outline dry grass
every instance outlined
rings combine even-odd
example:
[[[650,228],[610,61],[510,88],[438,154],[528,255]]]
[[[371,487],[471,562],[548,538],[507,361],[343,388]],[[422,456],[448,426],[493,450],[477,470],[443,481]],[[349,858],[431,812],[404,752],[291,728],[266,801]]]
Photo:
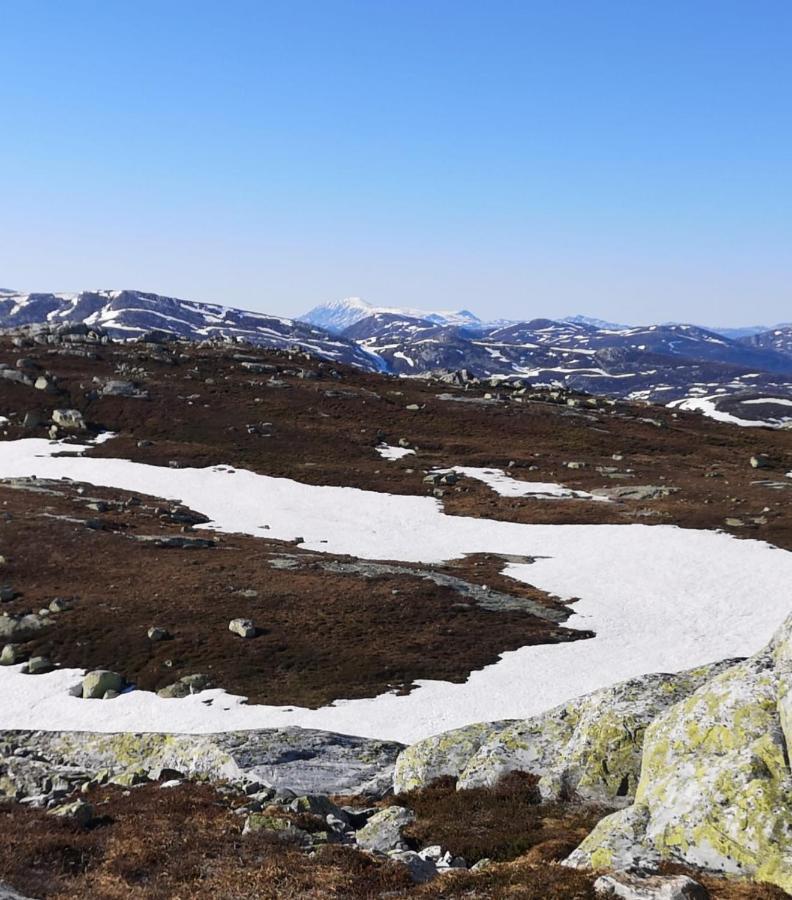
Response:
[[[447,843],[456,851],[502,858],[529,848],[518,858],[475,873],[461,872],[445,875],[424,886],[413,886],[404,867],[341,846],[325,846],[312,857],[264,832],[242,836],[242,818],[232,809],[244,800],[221,795],[208,786],[186,784],[166,791],[153,784],[127,791],[113,786],[94,791],[89,798],[101,818],[90,830],[16,804],[0,805],[0,881],[41,900],[316,900],[372,900],[376,898],[436,900],[506,898],[521,900],[594,900],[594,875],[564,868],[557,863],[597,814],[579,807],[536,804],[533,779],[513,776],[493,790],[456,792],[450,779],[409,796],[419,814],[413,835],[422,834],[422,843]],[[708,886],[713,900],[780,900],[786,895],[777,889],[691,874]],[[290,817],[311,829],[311,817]]]
[[[417,814],[417,820],[405,833],[421,846],[436,842],[465,858],[471,864],[482,858],[497,860],[510,860],[528,852],[527,861],[542,862],[562,859],[572,851],[610,809],[599,806],[565,803],[540,803],[536,777],[516,771],[506,776],[494,787],[457,791],[455,779],[450,777],[441,778],[426,788],[397,797],[395,802],[413,809]]]
[[[90,798],[103,818],[96,827],[86,830],[41,812],[8,805],[0,808],[0,879],[33,896],[53,900],[90,897],[94,900],[179,900],[206,898],[217,900],[245,900],[249,898],[374,898],[411,884],[402,866],[378,861],[343,847],[327,847],[312,860],[296,848],[261,833],[241,836],[243,818],[234,814],[227,801],[207,786],[184,785],[168,791],[149,785],[128,792],[114,787],[98,791]]]

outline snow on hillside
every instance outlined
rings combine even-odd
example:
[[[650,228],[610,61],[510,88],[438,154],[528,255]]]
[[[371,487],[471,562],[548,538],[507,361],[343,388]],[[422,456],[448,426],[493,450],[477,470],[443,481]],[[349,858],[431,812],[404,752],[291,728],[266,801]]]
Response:
[[[81,673],[65,670],[30,677],[14,666],[0,668],[0,729],[205,732],[292,725],[408,741],[477,721],[528,716],[588,691],[646,672],[680,670],[713,660],[751,654],[763,646],[788,610],[792,554],[759,541],[739,540],[722,533],[656,525],[531,525],[447,515],[433,498],[382,494],[344,487],[314,486],[223,466],[200,469],[172,469],[117,459],[94,459],[75,454],[81,448],[37,439],[0,442],[0,477],[66,478],[179,500],[210,517],[214,530],[261,536],[264,525],[269,539],[293,540],[299,535],[307,549],[368,558],[433,563],[481,552],[524,558],[505,565],[506,574],[563,598],[576,598],[569,626],[594,631],[597,637],[576,642],[526,647],[503,655],[498,663],[472,673],[464,684],[425,680],[410,694],[340,702],[320,709],[244,705],[243,700],[215,689],[181,700],[167,700],[136,689],[106,704],[79,699],[67,693]]]
[[[792,399],[787,397],[730,395],[722,392],[708,395],[696,392],[695,395],[667,403],[668,407],[691,411],[697,411],[714,420],[744,427],[792,428]]]
[[[153,331],[162,331],[191,340],[213,339],[242,340],[258,345],[283,349],[296,346],[319,357],[374,370],[381,368],[380,361],[355,344],[308,324],[281,317],[214,304],[187,300],[132,290],[101,290],[73,294],[31,293],[0,294],[0,328],[12,328],[28,325],[79,322],[102,329],[112,337],[120,339],[137,338]]]
[[[298,320],[312,324],[332,332],[339,333],[361,320],[379,314],[402,316],[442,325],[477,326],[481,324],[477,316],[467,310],[451,311],[426,311],[405,307],[389,307],[375,306],[358,297],[351,297],[320,304],[298,318]]]

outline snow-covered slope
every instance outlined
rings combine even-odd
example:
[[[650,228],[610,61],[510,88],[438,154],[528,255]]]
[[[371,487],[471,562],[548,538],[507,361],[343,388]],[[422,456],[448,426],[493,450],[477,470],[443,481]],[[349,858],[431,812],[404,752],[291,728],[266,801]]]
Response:
[[[298,319],[333,332],[340,333],[356,323],[373,315],[390,315],[423,320],[432,324],[478,327],[482,324],[474,314],[466,310],[452,311],[424,311],[403,307],[375,307],[359,297],[350,297],[344,299],[331,301],[318,305]]]
[[[82,322],[88,325],[99,326],[115,338],[134,338],[153,331],[164,331],[192,340],[213,338],[245,340],[258,345],[282,348],[297,346],[320,357],[373,370],[381,368],[380,361],[354,343],[302,322],[213,304],[196,302],[133,290],[110,291],[104,290],[76,293],[0,293],[0,329],[43,323]]]

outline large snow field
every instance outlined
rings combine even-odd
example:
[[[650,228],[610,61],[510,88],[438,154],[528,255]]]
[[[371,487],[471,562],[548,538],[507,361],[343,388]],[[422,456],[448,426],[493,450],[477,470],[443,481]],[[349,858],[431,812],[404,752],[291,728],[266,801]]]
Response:
[[[340,487],[319,487],[220,466],[204,469],[169,469],[124,460],[52,455],[81,449],[37,439],[0,443],[0,477],[66,478],[178,500],[210,517],[215,530],[288,540],[301,536],[303,548],[373,559],[436,563],[476,551],[534,557],[534,563],[504,563],[507,574],[565,599],[578,598],[568,625],[597,632],[593,639],[564,644],[527,647],[503,655],[498,663],[473,673],[463,685],[427,680],[408,695],[339,702],[318,710],[248,705],[218,689],[181,700],[164,700],[151,693],[135,690],[109,702],[82,700],[67,695],[82,673],[73,670],[28,677],[17,667],[0,667],[0,729],[201,732],[293,725],[408,741],[472,722],[532,715],[574,696],[629,677],[653,671],[673,671],[721,658],[749,654],[761,648],[792,606],[792,554],[757,541],[735,539],[727,534],[654,525],[529,525],[445,515],[434,498],[398,496]],[[64,592],[79,593],[79,585],[64,585]]]

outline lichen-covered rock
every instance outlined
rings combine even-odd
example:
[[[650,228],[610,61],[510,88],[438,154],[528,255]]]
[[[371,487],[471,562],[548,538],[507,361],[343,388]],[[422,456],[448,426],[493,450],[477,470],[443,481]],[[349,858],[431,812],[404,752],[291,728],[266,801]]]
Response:
[[[167,768],[182,773],[187,777],[214,781],[257,782],[279,789],[289,789],[298,794],[361,794],[382,797],[391,789],[395,759],[404,745],[321,731],[291,727],[200,735],[128,733],[108,734],[81,732],[0,732],[0,740],[8,745],[11,758],[17,748],[49,767],[66,766],[89,777],[104,769],[114,778],[122,773],[140,770],[153,774]],[[4,761],[0,753],[0,775]]]
[[[458,786],[464,788],[491,786],[507,773],[519,770],[538,775],[541,795],[548,799],[576,797],[599,802],[628,802],[634,795],[640,770],[645,729],[660,712],[691,693],[715,674],[734,662],[727,661],[675,674],[655,674],[638,677],[578,698],[537,716],[514,723],[498,730],[482,743],[460,772]]]
[[[401,835],[405,827],[414,821],[415,815],[412,811],[400,806],[389,806],[372,816],[363,828],[356,833],[356,840],[358,845],[365,849],[382,853],[388,853],[392,851],[406,851],[410,849]]]
[[[403,793],[422,787],[443,776],[457,776],[484,743],[508,726],[515,724],[514,719],[500,722],[478,723],[429,737],[407,747],[397,758],[394,776],[394,792]]]
[[[789,767],[790,730],[789,697],[792,662],[792,615],[777,633],[770,645],[751,659],[731,667],[659,716],[647,730],[641,776],[633,807],[604,818],[567,861],[569,865],[595,868],[624,867],[625,862],[652,863],[660,858],[776,884],[792,892],[792,779]]]

